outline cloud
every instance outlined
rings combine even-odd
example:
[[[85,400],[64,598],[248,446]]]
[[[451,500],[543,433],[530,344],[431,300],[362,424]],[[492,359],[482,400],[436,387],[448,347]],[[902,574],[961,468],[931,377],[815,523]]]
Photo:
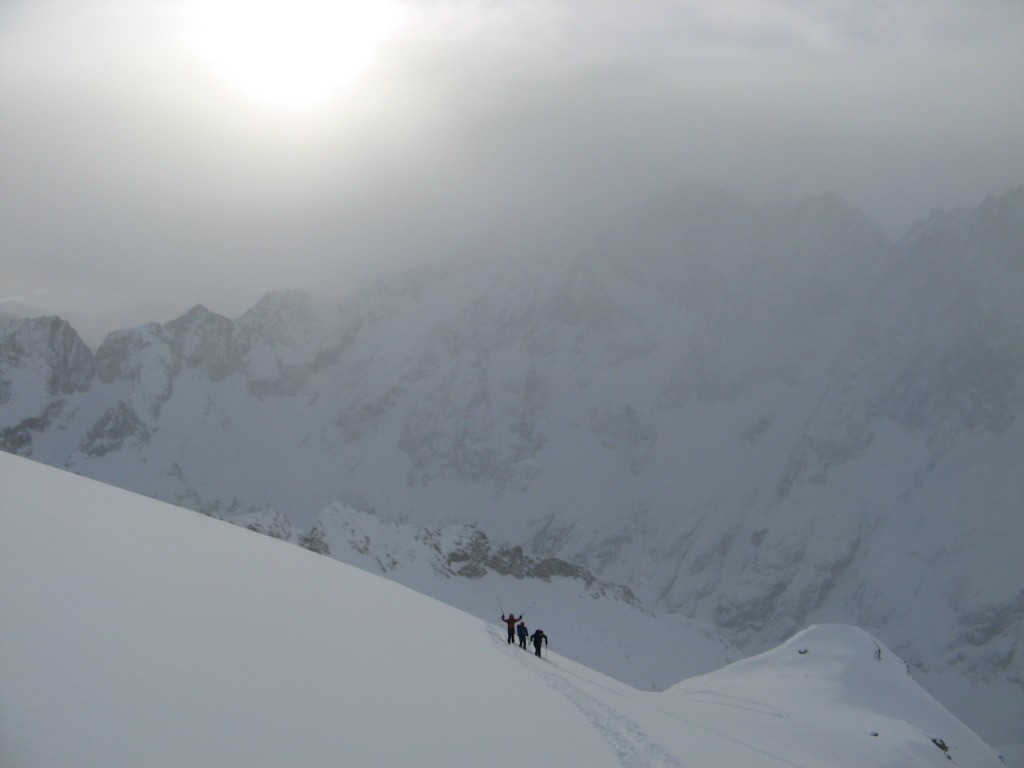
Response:
[[[713,183],[754,204],[837,191],[895,234],[936,206],[970,205],[1024,181],[1024,103],[1018,98],[1024,75],[1024,8],[1018,4],[937,1],[805,3],[794,0],[732,0],[728,2],[529,0],[406,3],[406,24],[382,49],[359,89],[320,109],[300,114],[269,111],[228,90],[189,44],[189,2],[26,0],[6,4],[0,16],[0,95],[11,118],[0,124],[0,255],[6,268],[3,295],[48,295],[59,309],[81,309],[83,295],[140,313],[160,307],[177,314],[198,301],[229,316],[243,311],[267,290],[294,286],[341,294],[357,277],[456,250],[493,247],[511,233],[526,243],[542,240],[559,227],[582,226],[579,210],[618,210],[683,182]]]

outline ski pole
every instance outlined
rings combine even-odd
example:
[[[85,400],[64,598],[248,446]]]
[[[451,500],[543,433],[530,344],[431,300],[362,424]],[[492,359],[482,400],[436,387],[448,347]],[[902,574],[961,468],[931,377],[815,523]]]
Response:
[[[527,612],[536,604],[536,601],[533,601],[527,609],[522,612],[521,616],[524,617]]]

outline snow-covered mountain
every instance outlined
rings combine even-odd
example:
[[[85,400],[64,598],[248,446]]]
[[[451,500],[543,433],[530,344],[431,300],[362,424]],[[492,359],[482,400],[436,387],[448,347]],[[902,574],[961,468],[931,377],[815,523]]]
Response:
[[[8,451],[225,519],[255,513],[286,519],[292,540],[310,539],[325,509],[407,525],[405,539],[472,526],[498,549],[521,547],[526,557],[570,564],[586,579],[625,586],[647,611],[675,614],[715,628],[748,654],[769,648],[810,623],[840,622],[861,625],[908,661],[927,688],[991,741],[1024,743],[1024,569],[1022,561],[1024,478],[1024,188],[985,201],[976,209],[936,213],[893,244],[866,217],[834,195],[782,206],[751,209],[713,190],[688,187],[612,222],[589,243],[521,253],[511,244],[476,261],[434,265],[367,285],[340,304],[324,304],[297,292],[272,293],[234,322],[198,306],[177,320],[113,333],[92,355],[67,324],[53,317],[0,324],[0,445]],[[331,556],[358,560],[358,548],[336,530]],[[388,575],[420,584],[414,569],[394,567]],[[472,580],[464,575],[446,580],[455,594]]]
[[[664,693],[640,692],[559,655],[560,619],[556,613],[542,616],[551,642],[543,658],[506,644],[501,629],[382,578],[224,523],[14,456],[0,455],[0,481],[5,491],[0,520],[0,610],[5,620],[0,639],[0,764],[14,768],[210,766],[437,766],[550,764],[580,766],[805,766],[921,768],[950,765],[1001,768],[999,756],[910,679],[903,661],[868,633],[848,625],[814,625],[771,651],[681,683]]]

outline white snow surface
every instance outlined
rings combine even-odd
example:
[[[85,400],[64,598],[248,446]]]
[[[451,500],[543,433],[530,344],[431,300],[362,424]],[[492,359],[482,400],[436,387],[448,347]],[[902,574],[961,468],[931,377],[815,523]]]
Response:
[[[507,612],[523,617],[531,630],[536,619],[557,609],[559,648],[567,657],[641,689],[664,690],[682,679],[712,671],[743,656],[714,626],[677,614],[656,614],[644,608],[635,597],[621,586],[582,577],[561,575],[537,576],[498,572],[485,566],[469,577],[460,569],[466,561],[449,559],[472,548],[472,538],[481,532],[470,526],[449,526],[434,530],[391,521],[336,503],[323,510],[314,529],[319,534],[322,553],[334,559],[390,579],[487,621],[496,621]],[[263,511],[232,517],[228,521],[299,545],[303,538],[279,512]],[[636,653],[637,638],[642,638],[642,653]]]
[[[1,453],[0,545],[0,764],[8,768],[158,766],[501,766],[505,765],[759,767],[888,766],[1002,766],[997,754],[910,679],[903,661],[858,627],[831,624],[811,626],[773,650],[683,682],[660,694],[637,690],[560,656],[557,613],[541,617],[553,644],[544,659],[505,644],[503,626],[482,621],[394,582],[259,534],[18,457]]]

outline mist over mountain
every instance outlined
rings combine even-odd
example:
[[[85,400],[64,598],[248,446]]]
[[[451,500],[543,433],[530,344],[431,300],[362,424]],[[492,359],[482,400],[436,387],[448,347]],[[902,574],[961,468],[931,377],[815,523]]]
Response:
[[[295,291],[272,293],[235,321],[198,306],[172,322],[116,331],[93,354],[66,321],[56,318],[0,319],[0,448],[217,517],[271,516],[295,530],[281,538],[310,537],[323,511],[339,502],[352,513],[420,527],[473,526],[494,542],[580,569],[585,577],[623,586],[648,610],[682,615],[715,627],[746,653],[764,651],[810,623],[849,622],[870,630],[910,664],[923,685],[983,736],[996,743],[1024,742],[1024,572],[1022,562],[1024,474],[1024,187],[986,200],[975,209],[936,212],[894,243],[859,211],[832,194],[784,205],[750,208],[713,189],[688,186],[610,221],[588,239],[553,240],[551,249],[487,254],[409,271],[367,284],[343,302],[325,303]]]

